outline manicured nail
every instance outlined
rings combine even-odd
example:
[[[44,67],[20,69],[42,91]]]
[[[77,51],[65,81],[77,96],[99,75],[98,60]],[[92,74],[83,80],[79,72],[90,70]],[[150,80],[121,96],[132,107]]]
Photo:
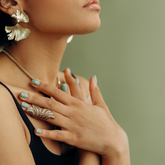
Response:
[[[28,94],[24,92],[21,92],[21,97],[26,99],[27,97],[28,99]]]
[[[87,99],[90,100],[90,96],[88,94]]]
[[[94,75],[94,79],[96,84],[97,84],[97,77],[98,76]]]
[[[28,108],[30,106],[27,104],[28,103],[22,102],[21,106],[24,108]]]
[[[65,92],[67,92],[67,84],[62,84],[61,86],[61,90]]]
[[[80,84],[79,79],[77,77],[76,80],[77,84]]]
[[[71,69],[69,68],[67,68],[70,73],[71,73]]]
[[[33,78],[32,83],[33,85],[38,86],[40,85],[40,82],[38,80],[34,79]]]
[[[36,133],[39,134],[43,133],[42,132],[40,129],[36,129]]]

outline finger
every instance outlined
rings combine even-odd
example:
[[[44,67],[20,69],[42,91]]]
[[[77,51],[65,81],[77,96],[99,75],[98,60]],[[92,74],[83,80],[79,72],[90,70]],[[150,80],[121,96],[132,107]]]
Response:
[[[29,105],[28,107],[26,106],[28,108],[25,108],[24,104],[27,104],[24,102],[22,102],[23,107],[24,105],[23,109],[25,112],[34,118],[41,120],[46,121],[54,125],[60,126],[61,128],[65,128],[65,129],[69,128],[71,122],[70,119],[60,114],[55,112],[48,109],[41,108],[37,106],[33,105],[32,106],[28,104]]]
[[[64,92],[70,95],[71,95],[70,89],[68,85],[69,84],[64,84],[66,83],[62,84],[61,83],[60,89]]]
[[[20,104],[23,110],[26,111],[26,109],[30,107],[31,105],[25,102],[21,102]]]
[[[97,85],[97,77],[95,76],[93,76],[90,80],[89,88],[90,92],[93,105],[97,105],[103,108],[107,107],[104,101],[100,91]]]
[[[72,77],[71,73],[69,69],[65,69],[64,73],[66,81],[70,89],[71,94],[73,97],[77,97],[76,98],[84,101],[82,94],[81,88],[80,87],[80,83],[78,79],[76,77],[76,79]]]
[[[53,111],[63,115],[66,116],[67,116],[68,111],[67,110],[66,106],[63,104],[59,102],[52,98],[42,97],[44,96],[39,96],[35,94],[29,93],[21,92],[21,94],[19,94],[19,98],[23,101],[24,101],[27,103],[37,105],[41,107],[42,107],[53,110]],[[24,108],[26,108],[26,104],[23,102],[23,105],[25,105]]]
[[[59,141],[64,142],[69,144],[70,141],[71,143],[71,133],[67,131],[55,130],[47,130],[39,129],[35,129],[35,131],[34,131],[37,136],[50,139],[57,141]]]
[[[33,79],[31,83],[32,86],[38,90],[50,96],[51,96],[58,101],[64,104],[68,105],[73,102],[71,101],[75,99],[70,96],[65,92],[57,88],[58,87],[48,85],[48,84],[35,79]],[[65,87],[67,88],[67,84]],[[65,91],[67,90],[66,88]]]

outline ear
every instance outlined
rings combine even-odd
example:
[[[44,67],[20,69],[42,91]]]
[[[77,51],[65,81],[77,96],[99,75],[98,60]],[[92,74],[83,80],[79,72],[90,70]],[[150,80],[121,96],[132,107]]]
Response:
[[[4,12],[5,13],[9,14],[10,15],[14,14],[16,10],[23,11],[22,7],[21,2],[20,0],[0,0],[0,10]]]

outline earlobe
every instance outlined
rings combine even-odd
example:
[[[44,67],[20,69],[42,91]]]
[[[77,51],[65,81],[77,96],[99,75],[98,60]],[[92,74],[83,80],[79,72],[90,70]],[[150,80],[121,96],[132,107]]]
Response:
[[[19,10],[18,3],[14,0],[0,0],[0,10],[7,14],[11,15],[15,13],[16,10]]]

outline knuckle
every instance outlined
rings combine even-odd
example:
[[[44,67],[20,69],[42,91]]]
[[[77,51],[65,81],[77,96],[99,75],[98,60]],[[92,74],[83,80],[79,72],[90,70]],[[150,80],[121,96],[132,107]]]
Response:
[[[65,115],[63,115],[70,118],[72,115],[72,107],[66,107],[65,111],[64,109]],[[70,110],[70,108],[71,108],[71,109]]]
[[[42,137],[49,137],[50,136],[49,132],[45,131],[47,130],[42,130]]]
[[[63,137],[61,133],[59,132],[55,135],[55,138],[57,141],[60,140],[58,141],[62,140]]]
[[[91,89],[92,94],[93,93],[97,93],[95,94],[100,93],[100,88],[99,90],[98,86],[97,86]]]
[[[73,99],[75,100],[72,100],[72,104],[74,107],[78,107],[82,104],[82,100],[77,99]]]
[[[66,138],[65,141],[67,143],[71,145],[75,146],[74,135],[72,133],[68,133]]]
[[[85,102],[81,100],[78,100],[78,107],[82,108],[83,110],[85,107]]]
[[[84,99],[83,96],[80,95],[76,97],[78,98],[78,99],[82,101],[85,101],[85,97]]]
[[[78,146],[76,145],[78,145],[81,138],[81,135],[77,133],[75,133],[72,138],[72,139],[74,143],[74,145]]]
[[[58,89],[55,89],[53,92],[55,96],[60,96],[62,91]]]
[[[35,103],[37,99],[35,95],[33,94],[32,93],[29,99],[29,101],[32,101],[30,102]]]
[[[46,83],[41,83],[40,86],[41,89],[44,89],[48,87],[48,84]]]
[[[51,110],[53,107],[53,105],[54,103],[52,99],[48,99],[47,101],[47,105]]]
[[[96,86],[95,91],[98,93],[100,93],[100,88],[99,90],[98,86]]]

